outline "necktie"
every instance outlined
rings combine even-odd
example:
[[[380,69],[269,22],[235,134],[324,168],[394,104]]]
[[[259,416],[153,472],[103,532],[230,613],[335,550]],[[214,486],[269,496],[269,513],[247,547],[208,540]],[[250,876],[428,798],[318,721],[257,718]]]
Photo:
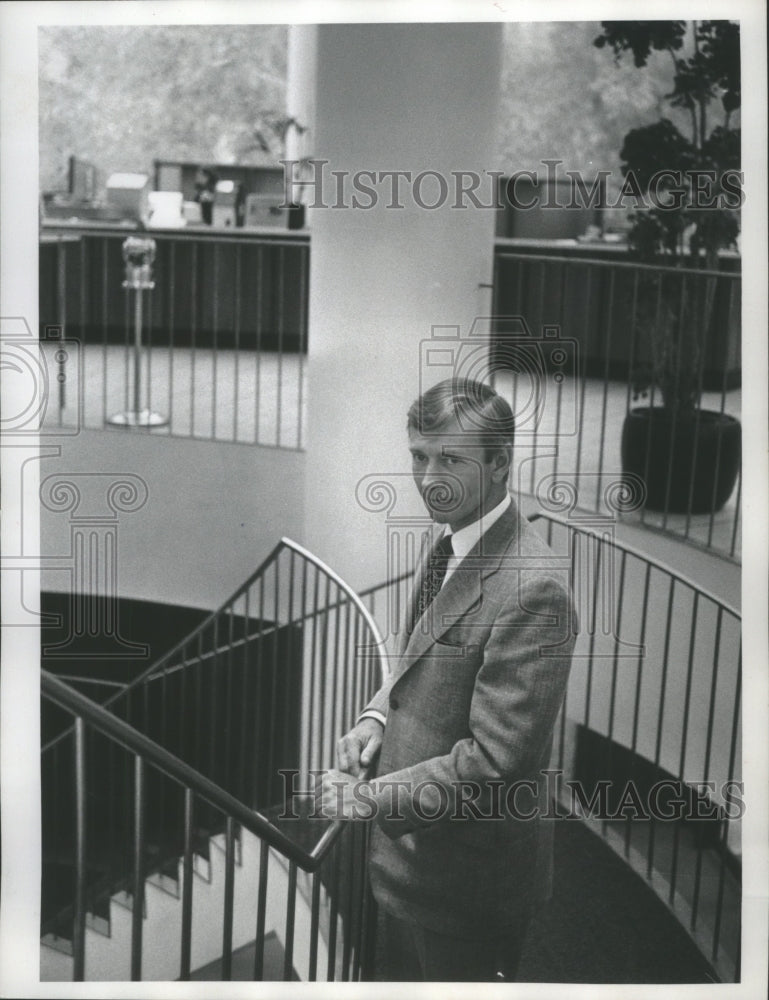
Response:
[[[448,534],[443,536],[439,541],[431,554],[422,579],[418,599],[414,611],[414,625],[422,618],[441,588],[447,571],[449,559],[453,553],[452,536]]]

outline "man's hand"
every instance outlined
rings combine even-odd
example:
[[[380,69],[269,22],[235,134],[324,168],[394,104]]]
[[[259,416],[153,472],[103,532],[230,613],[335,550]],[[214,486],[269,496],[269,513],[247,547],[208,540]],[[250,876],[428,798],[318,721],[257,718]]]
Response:
[[[315,811],[332,820],[364,820],[372,818],[376,810],[374,796],[375,788],[372,782],[364,781],[341,771],[332,769],[324,773],[321,781],[316,785],[315,796]]]
[[[338,741],[337,750],[338,765],[341,771],[358,778],[372,763],[382,744],[383,725],[374,718],[365,717],[355,727]]]

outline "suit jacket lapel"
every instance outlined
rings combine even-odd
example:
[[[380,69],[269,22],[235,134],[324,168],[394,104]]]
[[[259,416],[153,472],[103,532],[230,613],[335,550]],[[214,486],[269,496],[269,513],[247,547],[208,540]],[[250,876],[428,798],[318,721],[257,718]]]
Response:
[[[505,512],[480,539],[448,579],[423,618],[416,622],[413,631],[406,638],[401,653],[401,673],[406,670],[443,636],[455,621],[473,607],[481,602],[483,580],[498,570],[501,561],[518,533],[519,515],[514,500]],[[424,564],[415,585],[415,593],[420,585]]]

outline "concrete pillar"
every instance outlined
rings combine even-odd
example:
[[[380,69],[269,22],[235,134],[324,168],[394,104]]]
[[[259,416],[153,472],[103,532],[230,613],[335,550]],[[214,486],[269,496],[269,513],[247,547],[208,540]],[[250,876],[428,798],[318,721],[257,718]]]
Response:
[[[315,142],[311,155],[328,163],[312,167],[315,187],[303,190],[312,211],[306,507],[306,544],[358,588],[383,581],[387,572],[387,515],[398,504],[408,517],[422,510],[408,475],[410,466],[405,429],[406,409],[420,391],[420,357],[435,325],[458,327],[465,334],[488,295],[478,285],[492,279],[494,212],[458,195],[457,171],[475,171],[483,178],[476,197],[490,207],[494,200],[493,155],[501,49],[500,27],[489,24],[322,25],[318,30]],[[371,493],[361,502],[360,480],[380,477],[399,495],[382,504]],[[394,180],[380,177],[382,171],[409,171],[393,198]],[[356,192],[351,178],[357,173],[375,194]],[[422,383],[430,384],[449,371],[425,371],[422,364]]]

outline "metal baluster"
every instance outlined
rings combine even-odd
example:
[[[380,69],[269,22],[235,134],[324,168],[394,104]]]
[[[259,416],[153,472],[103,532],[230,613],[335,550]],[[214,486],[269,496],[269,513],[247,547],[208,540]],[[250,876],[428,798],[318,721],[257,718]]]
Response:
[[[213,258],[214,292],[212,299],[213,316],[212,321],[213,325],[212,376],[212,439],[216,440],[216,413],[218,366],[218,323],[219,297],[216,291],[219,287],[219,256],[220,245],[216,241],[213,245]]]
[[[339,687],[340,663],[340,637],[339,632],[340,624],[339,603],[342,598],[342,590],[335,584],[334,617],[333,631],[334,635],[334,644],[331,689],[332,694],[330,700],[330,721],[328,737],[328,755],[327,759],[329,766],[333,767],[335,762],[334,757],[334,747],[337,734],[341,734],[341,724],[337,727],[337,706]],[[331,618],[330,610],[327,617]]]
[[[603,544],[602,540],[596,537],[595,562],[593,569],[594,575],[592,601],[592,605],[589,611],[591,615],[591,620],[589,624],[590,633],[585,704],[584,726],[589,728],[592,690],[595,638],[597,627],[597,617],[598,595],[600,584]]]
[[[317,981],[317,968],[319,925],[320,893],[321,884],[319,872],[313,872],[312,877],[311,914],[310,941],[309,963],[308,972],[308,981],[313,982]]]
[[[295,551],[289,550],[289,569],[287,627],[287,635],[285,661],[288,668],[284,670],[285,680],[283,722],[283,744],[281,766],[286,766],[291,754],[291,730],[292,704],[290,695],[295,689],[298,694],[301,690],[301,670],[299,676],[298,683],[294,684],[296,674],[293,660],[294,650],[294,631],[295,627],[294,610],[295,564]]]
[[[86,906],[85,894],[87,834],[86,813],[87,794],[86,781],[85,723],[82,717],[76,717],[74,747],[75,785],[75,889],[73,933],[73,981],[82,982],[85,978],[85,928]]]
[[[256,365],[255,378],[255,443],[260,444],[260,412],[261,390],[262,317],[263,301],[263,283],[264,249],[260,244],[256,251],[257,258],[256,279],[256,349],[255,363]]]
[[[585,412],[585,407],[587,376],[587,361],[589,338],[590,312],[592,289],[592,269],[587,265],[585,284],[585,302],[583,340],[584,349],[580,372],[576,376],[581,379],[577,442],[576,476],[580,476],[581,471],[582,447]]]
[[[260,844],[260,857],[259,878],[257,894],[257,913],[254,966],[253,981],[262,981],[264,972],[264,956],[265,934],[267,887],[268,873],[269,847],[266,841],[262,840]]]
[[[692,618],[689,640],[689,649],[686,682],[684,710],[679,765],[679,780],[684,781],[689,720],[692,681],[694,662],[694,651],[699,605],[699,592],[695,590],[693,599]],[[672,908],[674,902],[677,877],[678,861],[681,824],[680,820],[675,823],[669,894],[669,903]]]
[[[196,357],[196,333],[198,314],[198,241],[192,241],[192,263],[190,279],[191,309],[190,329],[191,339],[190,364],[190,437],[195,438],[195,379]]]
[[[175,293],[176,243],[172,239],[169,243],[169,295],[168,319],[169,341],[168,355],[169,377],[169,388],[167,405],[169,432],[173,434],[174,418],[173,402],[175,398],[174,385],[175,336]]]
[[[375,972],[375,957],[377,910],[375,901],[371,891],[368,876],[368,847],[364,855],[364,896],[363,923],[361,949],[361,964],[360,977],[361,981],[368,981],[373,980]]]
[[[160,737],[159,744],[174,754],[178,754],[178,745],[169,746],[167,727],[167,670],[165,664],[162,668],[161,678]],[[161,794],[159,797],[158,814],[158,829],[162,832],[165,828],[165,814],[166,796]],[[150,682],[147,682],[146,687],[148,688]]]
[[[299,301],[301,305],[300,320],[300,338],[298,360],[298,388],[297,411],[297,448],[301,449],[303,445],[303,419],[305,360],[305,355],[308,351],[308,305],[309,301],[308,288],[309,247],[300,246],[298,250],[300,257],[300,268]]]
[[[240,750],[239,767],[240,781],[239,786],[241,799],[245,802],[247,798],[247,790],[248,786],[246,768],[247,753],[246,748],[246,740],[248,728],[248,716],[250,672],[248,668],[250,613],[250,589],[245,592],[244,599],[243,628],[243,653],[241,667],[241,707],[240,730]]]
[[[137,753],[134,757],[134,854],[133,877],[133,903],[131,928],[131,981],[140,981],[142,977],[142,947],[144,887],[144,761]]]
[[[197,646],[197,662],[194,667],[195,675],[195,749],[194,767],[202,769],[204,738],[202,719],[203,712],[202,695],[203,687],[202,636],[202,630],[198,633]]]
[[[152,413],[152,336],[153,314],[153,298],[154,282],[153,286],[147,289],[147,338],[145,354],[147,361],[147,410]]]
[[[342,838],[346,841],[344,854],[345,854],[346,893],[345,910],[342,924],[344,931],[341,979],[349,982],[353,940],[356,929],[353,922],[354,913],[355,859],[356,831],[359,827],[359,822],[351,822],[343,832]]]
[[[697,380],[694,434],[691,457],[691,468],[687,504],[684,538],[689,539],[690,533],[696,466],[701,418],[701,398],[703,387],[704,366],[706,357],[708,333],[707,316],[697,317],[695,312],[695,321],[703,332],[697,368]],[[707,300],[707,282],[714,280],[706,276],[703,280],[706,286],[703,296],[705,303]],[[714,480],[714,485],[717,481],[717,468]],[[695,294],[695,303],[699,297]],[[719,434],[719,451],[721,435]],[[696,279],[694,283],[696,289]]]
[[[238,440],[239,389],[239,364],[241,317],[241,279],[242,257],[242,245],[239,241],[235,246],[235,259],[234,282],[235,292],[234,315],[234,391],[233,414],[233,442]]]
[[[669,662],[669,655],[673,607],[676,581],[675,577],[669,576],[670,583],[669,587],[662,669],[656,734],[654,763],[655,769],[659,769],[660,764],[663,724],[665,700],[665,695]],[[652,876],[656,826],[653,822],[650,826],[647,856],[647,880]]]
[[[652,379],[649,395],[649,405],[650,417],[647,429],[644,468],[644,481],[648,485],[652,446],[652,434],[655,396],[657,385]],[[654,322],[655,328],[660,329],[662,306],[662,293],[663,275],[661,271],[657,271],[655,317]],[[641,510],[641,524],[646,523],[646,504]]]
[[[670,435],[670,450],[668,459],[662,529],[667,529],[669,512],[673,465],[674,463],[676,434],[678,422],[678,407],[673,408]],[[686,292],[686,275],[681,275],[681,289],[677,330],[676,383],[680,382],[682,362],[681,358],[684,334],[686,323],[685,314]]]
[[[620,637],[622,625],[623,603],[625,584],[626,562],[627,551],[621,550],[620,577],[618,592],[618,604],[612,670],[610,694],[607,742],[607,750],[606,773],[611,779],[612,773],[613,742],[619,657]],[[602,830],[605,836],[607,821],[602,819]]]
[[[319,710],[319,728],[318,747],[320,756],[319,766],[324,767],[328,766],[328,762],[325,758],[327,698],[326,667],[328,660],[330,585],[330,579],[326,576],[325,595],[325,602],[322,616],[321,631],[321,660]]]
[[[261,770],[260,748],[262,737],[262,718],[263,710],[262,705],[263,675],[266,669],[263,660],[264,601],[264,577],[260,577],[258,583],[259,589],[258,610],[259,614],[256,641],[256,652],[254,659],[256,666],[255,717],[252,772],[253,792],[253,802],[254,808],[260,808],[261,804],[259,781]]]
[[[365,945],[366,921],[366,900],[367,882],[366,877],[367,839],[367,824],[361,823],[356,823],[353,833],[357,834],[358,846],[353,856],[352,862],[356,873],[356,883],[353,898],[357,901],[356,910],[356,925],[354,956],[351,979],[356,982],[360,980],[363,961],[363,952]]]
[[[630,413],[632,402],[631,398],[634,378],[635,354],[637,335],[637,324],[636,320],[638,301],[639,270],[634,269],[633,274],[633,289],[631,299],[630,326],[631,336],[629,354],[626,399],[626,412]]]
[[[721,930],[725,875],[725,856],[728,849],[728,818],[725,816],[722,822],[722,830],[720,844],[720,863],[714,932],[711,959],[715,964],[717,961]],[[737,737],[741,706],[741,651],[738,658],[734,701],[728,772],[730,780],[733,780],[737,747]],[[736,979],[739,975],[740,957],[738,952],[736,964]],[[738,950],[740,946],[740,940],[738,936]]]
[[[340,734],[348,731],[355,718],[355,707],[353,699],[353,687],[354,677],[356,673],[354,659],[354,650],[351,658],[350,639],[350,614],[351,606],[349,600],[345,597],[343,633],[344,637],[343,670],[343,695],[340,701],[342,708],[342,716],[339,730]]]
[[[130,358],[132,345],[131,340],[131,330],[129,294],[127,291],[124,297],[124,312],[125,334],[124,355],[125,359],[124,378],[124,409],[127,413],[131,408],[129,402]],[[138,298],[138,292],[135,293]]]
[[[57,306],[57,322],[61,329],[60,337],[67,335],[67,319],[66,270],[66,247],[60,235],[56,243],[56,261],[57,265],[56,280]],[[63,413],[66,401],[65,388],[65,382],[60,380],[58,392],[58,427],[63,425]]]
[[[315,702],[317,641],[318,620],[319,572],[314,566],[314,589],[312,611],[312,624],[309,693],[308,726],[308,753],[309,759],[308,770],[315,768],[319,763],[315,754],[316,714],[314,710]]]
[[[271,789],[275,772],[275,745],[277,737],[277,691],[279,679],[278,664],[278,647],[280,640],[279,613],[280,588],[279,565],[279,558],[273,563],[274,585],[274,618],[272,636],[271,674],[270,689],[269,733],[267,755],[268,763],[266,777],[268,788]]]
[[[723,609],[722,605],[717,605],[716,623],[709,703],[708,718],[706,733],[705,760],[704,766],[703,781],[708,781],[710,771],[713,729],[717,688],[718,670],[720,659],[720,649]],[[704,850],[701,845],[697,852],[694,888],[690,924],[690,929],[693,934],[697,924],[701,881],[702,863]]]
[[[227,790],[235,794],[236,784],[233,773],[232,750],[233,706],[233,675],[234,671],[233,658],[234,628],[233,608],[232,602],[226,609],[227,621],[227,644],[226,667],[225,696],[224,749],[223,773],[222,784]]]
[[[641,689],[643,675],[642,664],[645,653],[645,642],[648,617],[648,606],[651,563],[645,562],[644,588],[641,617],[641,626],[639,640],[639,651],[637,665],[635,690],[633,708],[633,722],[631,744],[631,760],[635,761],[637,757],[637,749],[639,725]],[[628,816],[626,820],[624,849],[626,858],[630,856],[630,849],[632,833],[632,818]]]
[[[286,927],[285,934],[283,980],[290,982],[293,978],[293,955],[297,885],[297,864],[292,860],[289,864],[288,881],[288,893],[286,911]]]
[[[107,341],[107,334],[109,319],[108,300],[108,254],[110,242],[106,237],[100,240],[102,251],[102,380],[102,408],[100,424],[107,420],[107,382],[108,378]]]
[[[186,981],[190,978],[193,889],[193,842],[194,820],[194,795],[190,787],[184,787],[184,848],[182,874],[182,903],[180,980]]]
[[[330,891],[330,909],[328,943],[327,981],[331,982],[336,980],[336,958],[338,923],[339,897],[340,868],[339,847],[338,838],[330,855],[333,859],[332,864],[332,887]]]
[[[596,479],[597,488],[595,506],[596,511],[600,511],[601,479],[603,474],[608,394],[610,358],[610,351],[615,288],[615,269],[611,268],[609,272],[609,284],[607,314],[603,382],[603,389],[601,415],[601,428],[598,460],[599,459],[598,475]]]
[[[209,736],[209,766],[208,775],[214,782],[218,780],[216,768],[217,756],[218,716],[218,702],[217,697],[219,677],[219,645],[218,634],[219,618],[217,615],[212,622],[212,653],[210,669],[210,712],[209,716],[211,729]]]
[[[234,897],[234,875],[235,853],[234,821],[231,816],[227,816],[225,826],[225,876],[223,918],[222,959],[222,979],[228,982],[232,977],[233,923]]]
[[[737,482],[737,490],[735,504],[735,512],[730,549],[729,555],[733,557],[735,553],[738,528],[740,521],[741,503],[742,469],[740,465]]]
[[[186,749],[187,701],[187,666],[186,643],[181,650],[181,662],[178,673],[179,675],[179,708],[178,712],[179,726],[179,754],[180,758],[186,761]]]
[[[299,658],[299,681],[302,706],[305,700],[304,693],[307,684],[305,658],[306,646],[307,608],[307,578],[308,566],[306,560],[302,560],[302,578],[300,596],[300,613],[301,629],[299,633],[299,639],[301,650]],[[309,761],[309,742],[307,742],[305,749],[306,764],[305,773],[310,766]],[[310,728],[306,725],[305,732]],[[302,766],[302,761],[300,761],[300,769]],[[309,740],[309,734],[305,738]]]
[[[559,734],[558,767],[560,771],[564,771],[565,758],[567,706],[569,693],[569,687],[567,683],[559,718]],[[577,532],[572,528],[568,528],[567,543],[570,553],[570,588],[574,589],[574,580],[576,560],[577,540]],[[577,622],[572,624],[573,631]]]
[[[277,300],[278,304],[276,321],[278,333],[278,358],[277,381],[276,446],[281,447],[282,413],[283,373],[284,325],[285,321],[284,302],[285,256],[285,248],[281,245],[278,249],[278,279]]]

